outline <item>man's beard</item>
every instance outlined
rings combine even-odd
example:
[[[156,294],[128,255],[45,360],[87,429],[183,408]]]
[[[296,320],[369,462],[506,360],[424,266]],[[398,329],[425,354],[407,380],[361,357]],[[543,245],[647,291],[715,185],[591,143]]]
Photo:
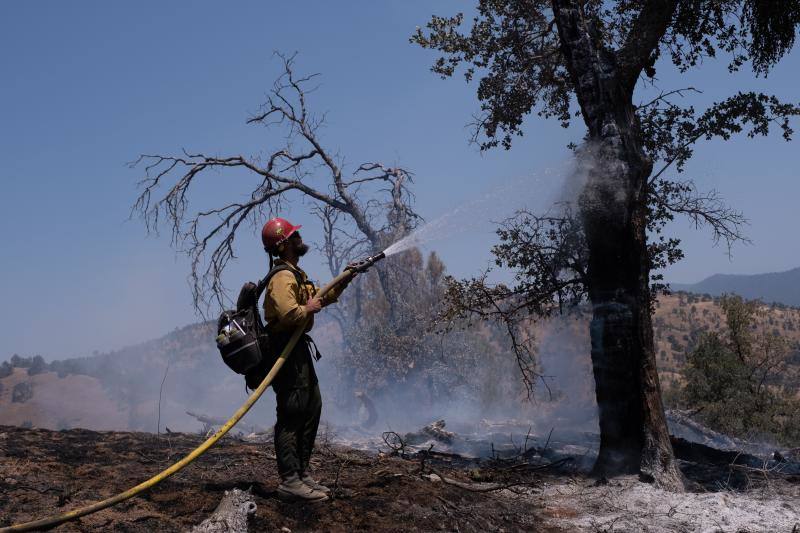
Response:
[[[300,257],[304,256],[309,250],[309,245],[301,242],[299,243],[294,245],[294,250],[297,256]]]

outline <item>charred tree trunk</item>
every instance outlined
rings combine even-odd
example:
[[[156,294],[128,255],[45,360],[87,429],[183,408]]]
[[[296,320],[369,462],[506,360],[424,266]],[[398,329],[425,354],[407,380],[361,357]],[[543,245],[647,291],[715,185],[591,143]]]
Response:
[[[645,155],[640,142],[639,127],[632,101],[632,85],[624,83],[614,53],[604,48],[591,24],[573,1],[552,0],[563,52],[588,131],[587,165],[588,181],[578,203],[589,249],[588,292],[594,309],[590,327],[591,349],[599,414],[601,437],[599,456],[594,469],[596,475],[608,476],[635,472],[667,489],[683,489],[682,477],[676,465],[664,415],[656,366],[649,300],[649,259],[647,247],[647,180],[653,166]]]

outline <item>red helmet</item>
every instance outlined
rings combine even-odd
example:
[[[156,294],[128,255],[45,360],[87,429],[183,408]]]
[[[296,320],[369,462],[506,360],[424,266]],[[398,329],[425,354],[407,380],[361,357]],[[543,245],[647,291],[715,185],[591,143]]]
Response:
[[[295,226],[285,219],[276,217],[270,220],[263,226],[261,234],[264,246],[267,251],[274,251],[279,244],[287,239],[302,226],[300,225]]]

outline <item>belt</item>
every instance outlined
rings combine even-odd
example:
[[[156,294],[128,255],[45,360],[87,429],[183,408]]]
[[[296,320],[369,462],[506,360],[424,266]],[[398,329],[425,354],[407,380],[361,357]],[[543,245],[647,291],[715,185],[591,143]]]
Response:
[[[303,338],[306,342],[310,351],[313,347],[312,355],[316,361],[318,361],[323,357],[314,341],[308,334],[304,334]]]

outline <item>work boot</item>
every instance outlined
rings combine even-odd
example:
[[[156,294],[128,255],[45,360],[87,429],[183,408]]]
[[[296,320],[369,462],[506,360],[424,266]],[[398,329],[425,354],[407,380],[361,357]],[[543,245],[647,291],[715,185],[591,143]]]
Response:
[[[294,474],[284,479],[278,487],[277,490],[278,495],[289,499],[293,499],[309,501],[323,501],[328,499],[328,496],[323,492],[314,489],[303,482],[297,474]]]
[[[315,490],[323,493],[327,495],[331,492],[331,489],[319,483],[315,480],[308,474],[303,474],[301,477],[301,481],[306,485],[311,488]]]

